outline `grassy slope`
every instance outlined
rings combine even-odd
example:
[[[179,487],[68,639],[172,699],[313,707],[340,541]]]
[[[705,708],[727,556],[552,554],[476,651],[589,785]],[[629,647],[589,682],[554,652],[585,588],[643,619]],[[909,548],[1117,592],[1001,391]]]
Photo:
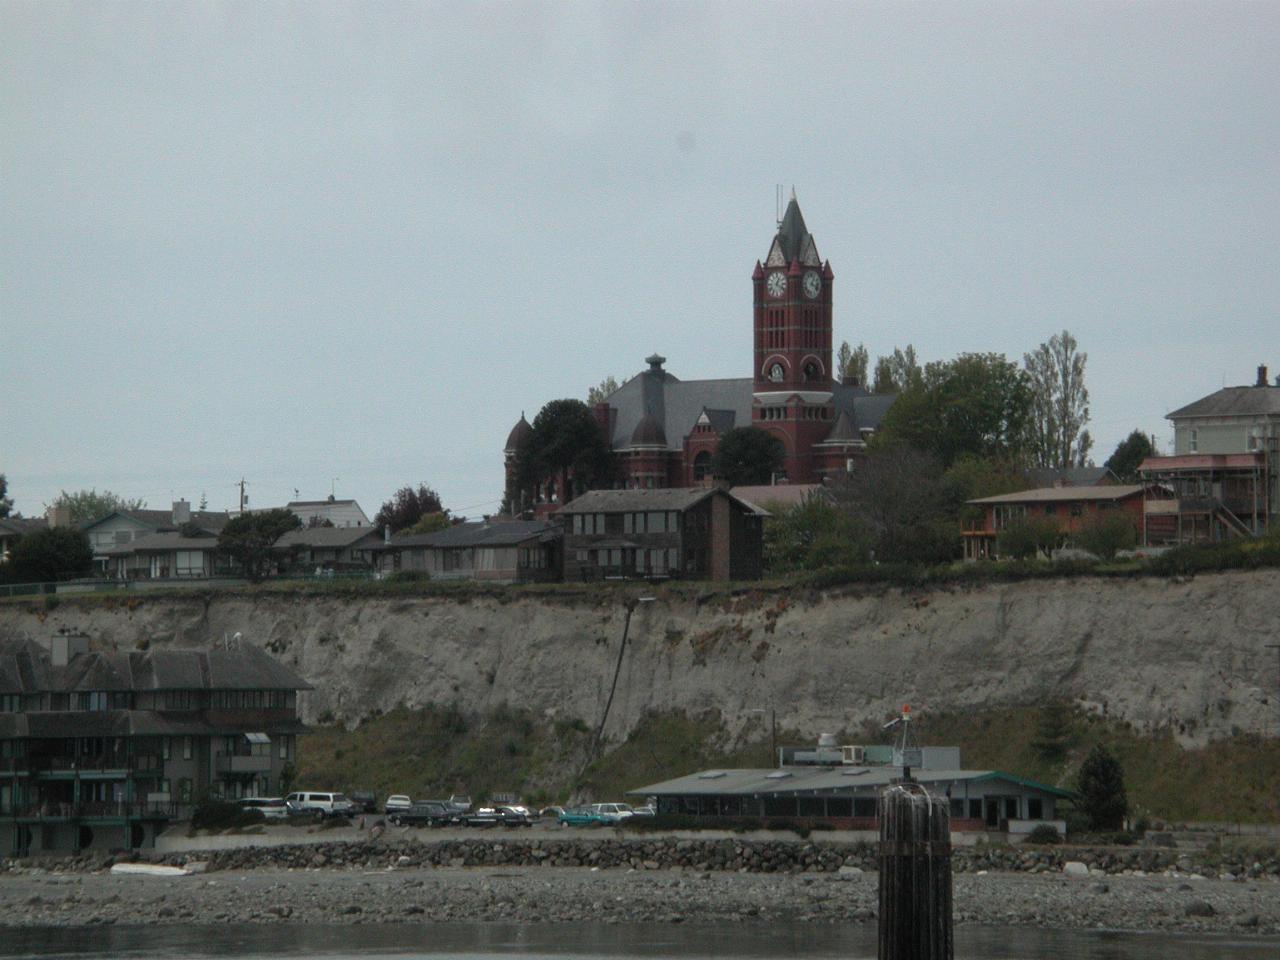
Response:
[[[582,770],[594,733],[582,724],[536,722],[526,713],[508,710],[484,717],[468,717],[448,708],[422,712],[398,711],[372,719],[353,732],[330,726],[305,739],[299,751],[300,785],[409,793],[418,798],[466,791],[478,798],[497,791],[518,792],[534,803],[586,799],[622,799],[626,790],[707,767],[765,766],[770,753],[766,731],[733,742],[716,716],[650,715],[623,744],[607,745],[603,756]],[[1197,750],[1183,750],[1168,736],[1140,736],[1122,724],[1079,714],[1069,716],[1069,755],[1060,763],[1045,762],[1033,750],[1040,710],[1032,707],[920,718],[918,732],[923,743],[959,744],[966,768],[997,769],[1053,784],[1069,786],[1085,753],[1099,739],[1115,751],[1124,768],[1133,812],[1172,821],[1280,822],[1280,739],[1241,736]],[[870,735],[852,733],[843,742],[872,742]],[[783,729],[781,743],[803,739]]]

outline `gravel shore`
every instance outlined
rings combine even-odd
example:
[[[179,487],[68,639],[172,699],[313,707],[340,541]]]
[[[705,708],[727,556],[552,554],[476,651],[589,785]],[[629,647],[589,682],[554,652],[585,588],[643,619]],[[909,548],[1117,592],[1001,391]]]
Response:
[[[572,867],[360,867],[356,868],[228,870],[173,878],[28,870],[0,875],[0,924],[13,927],[212,922],[308,923],[405,923],[447,921],[542,923],[577,922],[793,921],[875,923],[878,875],[851,867],[837,873],[748,873]],[[955,875],[954,908],[957,923],[1170,931],[1227,931],[1248,935],[1280,935],[1280,884],[1273,880],[1229,880],[1152,876],[1069,877],[1062,874],[979,873]]]

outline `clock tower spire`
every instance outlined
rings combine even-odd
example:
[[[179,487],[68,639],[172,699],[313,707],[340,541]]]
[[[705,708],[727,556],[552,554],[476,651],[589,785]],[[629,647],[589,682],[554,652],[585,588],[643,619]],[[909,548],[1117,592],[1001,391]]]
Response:
[[[785,471],[792,482],[808,482],[815,476],[810,449],[828,433],[833,415],[832,330],[832,272],[829,264],[820,259],[813,236],[808,231],[794,191],[763,263],[757,262],[753,275],[754,323],[753,424],[774,433],[786,447]]]

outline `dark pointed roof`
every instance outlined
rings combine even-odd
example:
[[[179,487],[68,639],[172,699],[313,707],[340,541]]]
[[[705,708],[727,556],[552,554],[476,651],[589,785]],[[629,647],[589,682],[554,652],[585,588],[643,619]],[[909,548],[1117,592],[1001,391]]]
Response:
[[[509,452],[513,452],[517,450],[520,442],[532,432],[532,428],[522,412],[520,419],[514,427],[510,431],[505,444],[504,451]]]
[[[847,411],[841,410],[824,442],[856,442],[861,439]]]
[[[667,443],[666,434],[662,424],[654,415],[646,414],[638,421],[631,435],[631,445],[636,446],[659,446],[666,447]]]
[[[802,256],[807,241],[810,237],[797,201],[793,193],[776,236],[788,264]]]

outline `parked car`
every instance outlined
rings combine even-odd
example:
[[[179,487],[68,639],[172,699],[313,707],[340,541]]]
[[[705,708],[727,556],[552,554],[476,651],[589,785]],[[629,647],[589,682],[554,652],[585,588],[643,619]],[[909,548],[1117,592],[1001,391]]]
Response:
[[[392,795],[387,798],[384,807],[384,814],[393,819],[395,814],[408,810],[412,804],[411,798],[406,795]]]
[[[454,817],[446,801],[429,800],[412,802],[407,808],[387,812],[392,823],[418,827],[444,827],[454,822]]]
[[[484,827],[493,826],[500,822],[500,816],[496,807],[487,806],[453,813],[455,822],[465,826],[478,827]]]
[[[471,808],[472,802],[470,795],[461,795],[455,794],[450,796],[448,802],[450,806],[455,812],[460,814],[468,812]]]
[[[350,793],[350,799],[356,809],[356,812],[371,813],[377,813],[376,794],[372,791],[361,790]]]
[[[632,808],[632,815],[639,817],[652,817],[656,815],[656,809],[651,805],[646,804]]]
[[[560,805],[549,805],[541,809],[540,816],[545,819],[558,819],[559,815],[564,812],[565,808]]]
[[[583,805],[565,808],[557,817],[558,822],[563,826],[569,827],[574,826],[599,826],[605,823],[597,807],[600,805]]]
[[[332,792],[300,791],[289,794],[285,799],[289,813],[293,815],[308,815],[318,818],[350,816],[357,811],[355,806],[344,794]]]
[[[518,804],[503,804],[495,807],[498,818],[498,822],[507,827],[532,826],[535,817],[528,808]]]
[[[288,809],[284,798],[243,798],[236,802],[241,808],[257,810],[263,815],[264,819],[286,819],[288,815]]]

